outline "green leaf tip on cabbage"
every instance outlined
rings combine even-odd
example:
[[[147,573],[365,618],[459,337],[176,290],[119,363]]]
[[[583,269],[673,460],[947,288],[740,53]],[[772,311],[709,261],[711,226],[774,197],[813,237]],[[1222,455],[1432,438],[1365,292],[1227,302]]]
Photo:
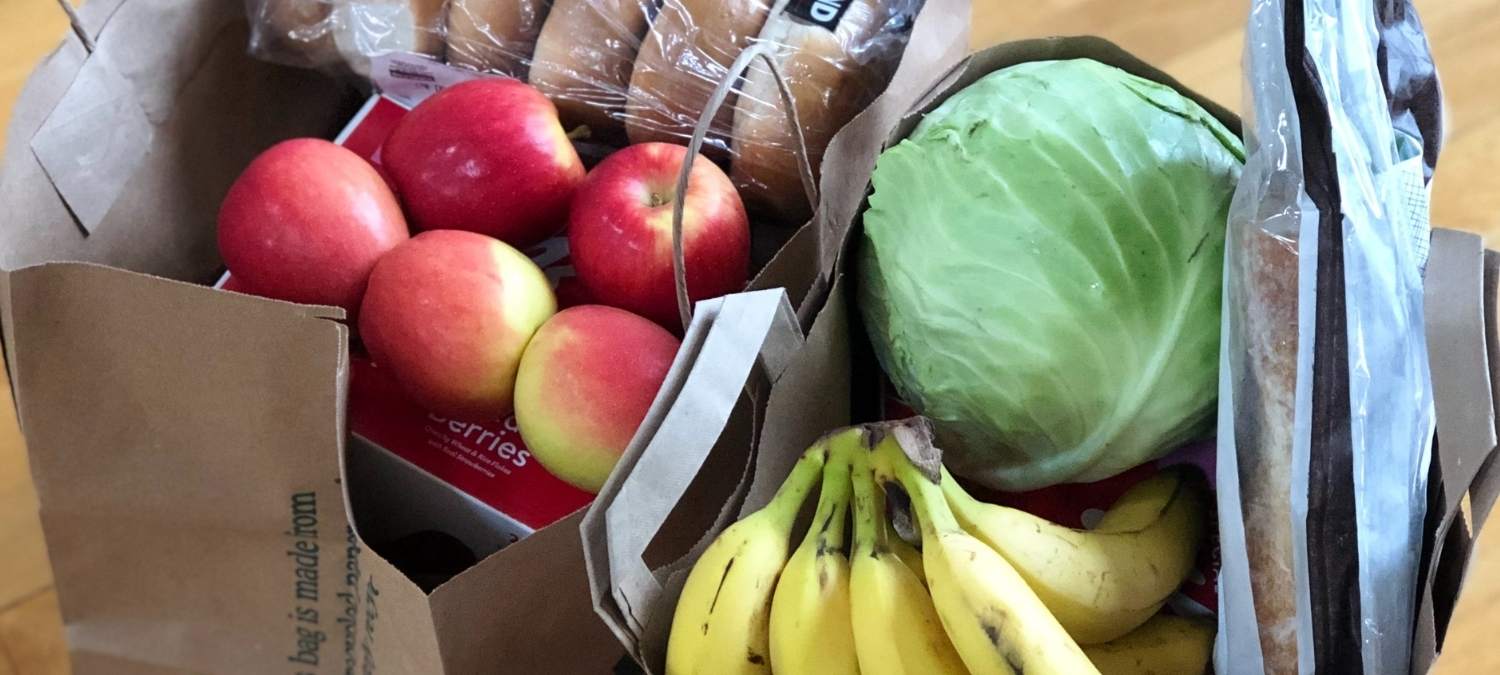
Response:
[[[1022,491],[1059,483],[1100,481],[1211,432],[1216,402],[1225,223],[1244,155],[1239,139],[1200,106],[1171,88],[1091,60],[1028,62],[992,73],[956,93],[924,118],[909,137],[885,151],[878,160],[857,259],[860,310],[882,366],[905,401],[935,421],[948,463],[957,473],[997,489]]]

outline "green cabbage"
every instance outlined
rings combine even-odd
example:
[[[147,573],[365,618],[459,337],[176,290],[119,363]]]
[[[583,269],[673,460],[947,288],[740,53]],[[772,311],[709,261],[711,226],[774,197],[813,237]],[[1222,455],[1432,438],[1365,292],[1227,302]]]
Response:
[[[1226,213],[1244,160],[1241,142],[1205,110],[1173,89],[1091,60],[1030,62],[992,73],[952,96],[879,158],[858,254],[859,306],[880,363],[906,402],[934,420],[954,471],[997,489],[1014,490],[1102,479],[1159,456],[1211,430],[1215,409]]]

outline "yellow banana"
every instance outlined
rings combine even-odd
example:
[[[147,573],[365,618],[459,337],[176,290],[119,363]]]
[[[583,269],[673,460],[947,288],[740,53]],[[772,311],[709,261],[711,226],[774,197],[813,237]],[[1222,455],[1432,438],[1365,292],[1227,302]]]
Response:
[[[1215,631],[1213,624],[1207,621],[1159,614],[1125,636],[1104,644],[1084,647],[1084,651],[1103,675],[1201,675],[1206,672],[1211,658]]]
[[[1140,530],[1157,522],[1177,489],[1177,483],[1184,477],[1174,469],[1159,472],[1132,485],[1115,501],[1092,528],[1092,532],[1127,532]]]
[[[689,574],[675,610],[668,642],[666,675],[732,675],[740,673],[769,673],[769,617],[773,590],[787,560],[792,526],[805,500],[817,480],[829,453],[826,438],[813,446],[799,459],[768,505],[725,529],[706,549]]]
[[[868,453],[862,451],[853,458],[854,538],[850,587],[853,628],[860,672],[864,675],[966,675],[967,671],[944,631],[939,617],[918,573],[907,566],[892,548],[903,545],[915,556],[915,550],[895,537],[885,516],[883,495],[875,486]]]
[[[846,521],[850,497],[850,450],[858,447],[858,428],[839,432],[829,438],[830,456],[824,468],[818,506],[809,530],[785,567],[775,588],[770,615],[770,653],[772,669],[777,675],[859,675],[850,612],[850,561],[845,552]]]
[[[1015,509],[974,500],[944,471],[942,490],[960,526],[1000,553],[1017,571],[1069,633],[1082,645],[1111,641],[1135,629],[1156,614],[1192,571],[1205,525],[1205,496],[1184,470],[1167,470],[1138,484],[1102,518],[1100,530],[1071,529]]]
[[[945,630],[967,669],[974,675],[1082,675],[1098,673],[1087,657],[1009,562],[994,549],[962,529],[944,497],[940,477],[924,475],[903,453],[902,446],[927,455],[932,452],[930,427],[922,420],[885,424],[886,436],[876,445],[877,476],[884,485],[898,481],[910,497],[922,531],[924,567],[933,602]]]

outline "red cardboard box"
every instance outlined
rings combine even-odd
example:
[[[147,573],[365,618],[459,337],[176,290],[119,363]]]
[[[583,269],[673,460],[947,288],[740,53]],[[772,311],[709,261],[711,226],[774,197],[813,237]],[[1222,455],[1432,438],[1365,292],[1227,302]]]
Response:
[[[366,358],[357,355],[352,358],[347,418],[351,432],[412,464],[492,508],[512,521],[509,533],[516,539],[550,524],[589,504],[594,495],[570,486],[548,472],[532,456],[519,435],[514,417],[480,422],[442,418],[411,403],[388,374]]]

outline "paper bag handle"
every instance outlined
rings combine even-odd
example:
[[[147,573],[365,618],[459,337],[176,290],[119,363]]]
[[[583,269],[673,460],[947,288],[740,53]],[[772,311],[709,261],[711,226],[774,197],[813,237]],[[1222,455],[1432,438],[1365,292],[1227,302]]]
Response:
[[[711,124],[726,101],[734,85],[753,61],[758,57],[764,61],[776,85],[783,104],[782,110],[786,116],[795,140],[793,150],[798,163],[800,178],[810,206],[815,212],[819,202],[818,189],[794,97],[782,72],[770,55],[771,43],[758,40],[747,47],[731,65],[707,102],[694,128],[675,188],[672,223],[673,269],[677,302],[681,321],[685,331],[691,322],[691,306],[685,274],[685,256],[683,244],[683,223],[686,197],[692,166],[698,156]]]
[[[603,530],[609,564],[611,593],[625,618],[639,635],[651,606],[662,593],[663,587],[644,559],[646,550],[706,462],[730,420],[742,392],[758,363],[767,379],[776,380],[800,347],[804,336],[784,290],[778,289],[730,295],[703,304],[683,343],[685,350],[700,344],[674,395],[660,395],[610,481],[606,485],[592,511],[603,509]]]
[[[1500,386],[1495,369],[1500,363],[1500,346],[1497,342],[1495,283],[1500,260],[1485,251],[1480,236],[1434,228],[1425,291],[1428,344],[1432,352],[1431,379],[1436,409],[1437,435],[1428,478],[1439,488],[1430,496],[1425,537],[1430,537],[1421,562],[1412,658],[1414,673],[1426,672],[1440,647],[1454,606],[1451,601],[1467,569],[1474,542],[1495,501],[1500,482],[1496,461],[1496,419],[1500,417]],[[1466,518],[1462,503],[1467,495],[1471,506]]]

